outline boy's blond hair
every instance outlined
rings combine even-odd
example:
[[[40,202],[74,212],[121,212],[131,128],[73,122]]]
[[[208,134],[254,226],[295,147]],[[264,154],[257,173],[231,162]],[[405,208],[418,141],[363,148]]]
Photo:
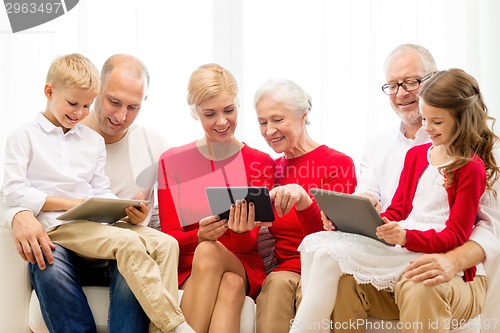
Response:
[[[98,71],[92,62],[81,54],[74,53],[59,57],[53,61],[48,71],[46,82],[51,84],[55,87],[87,89],[88,91],[97,95],[100,92],[101,84]]]

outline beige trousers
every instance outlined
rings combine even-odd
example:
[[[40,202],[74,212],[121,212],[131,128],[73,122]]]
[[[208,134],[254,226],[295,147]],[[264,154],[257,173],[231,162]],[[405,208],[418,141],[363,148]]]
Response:
[[[332,318],[332,332],[365,333],[365,318],[370,317],[386,320],[395,320],[399,319],[401,327],[401,333],[443,333],[455,328],[480,314],[484,303],[486,288],[486,277],[477,275],[473,282],[465,283],[461,277],[455,277],[450,281],[431,287],[402,278],[396,285],[395,292],[379,291],[370,284],[357,284],[351,275],[343,275],[340,280],[336,304]]]
[[[151,321],[150,332],[169,332],[185,320],[177,302],[177,273],[179,250],[177,241],[167,234],[148,227],[121,222],[111,225],[104,225],[99,223],[86,221],[77,221],[58,226],[47,232],[52,241],[74,252],[83,257],[98,259],[115,259],[119,270]]]
[[[301,294],[300,275],[293,272],[285,271],[271,272],[266,278],[264,282],[260,293],[256,300],[256,333],[288,333],[290,329],[291,323],[295,316],[296,312],[301,300]]]

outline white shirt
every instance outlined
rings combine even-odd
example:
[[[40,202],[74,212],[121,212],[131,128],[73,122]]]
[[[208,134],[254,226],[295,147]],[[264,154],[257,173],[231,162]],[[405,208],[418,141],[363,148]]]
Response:
[[[106,197],[117,197],[110,192],[109,181],[104,172],[106,154],[103,138],[93,130],[85,126],[78,124],[66,133],[54,125],[41,113],[36,116],[36,121],[28,123],[15,130],[7,139],[5,165],[4,188],[4,203],[10,207],[25,207],[32,211],[43,225],[47,228],[66,222],[55,219],[62,212],[40,212],[48,196],[53,196],[69,198]]]
[[[446,190],[443,186],[444,181],[444,177],[439,170],[439,166],[434,166],[429,164],[420,177],[416,188],[411,211],[404,221],[400,221],[401,226],[406,229],[425,231],[433,229],[440,233],[446,226],[446,222],[449,218],[450,214],[450,208],[448,200],[448,194]]]
[[[484,250],[486,257],[485,263],[495,258],[500,252],[500,179],[493,186],[497,193],[496,197],[488,191],[486,191],[481,198],[478,213],[478,222],[473,230],[469,239],[479,244]],[[500,159],[500,155],[497,150],[496,158],[497,164]]]
[[[142,224],[148,225],[153,214],[157,215],[153,191],[157,178],[157,166],[159,158],[163,152],[167,150],[169,146],[165,139],[154,129],[133,124],[129,128],[125,136],[119,141],[115,143],[105,145],[106,153],[105,173],[109,178],[111,186],[111,191],[120,198],[135,198],[139,192],[144,192],[144,200],[149,200],[150,204],[148,205],[149,215]],[[7,209],[2,199],[2,194],[0,190],[0,225],[6,225],[10,226],[15,215],[22,210],[31,210],[26,207],[12,207]]]
[[[406,138],[404,134],[404,127],[402,123],[399,128],[394,128],[383,132],[369,140],[365,148],[360,164],[360,170],[355,193],[368,193],[375,197],[381,204],[383,212],[389,206],[398,184],[400,174],[403,168],[404,160],[407,151],[412,147],[426,143],[430,140],[428,134],[421,127],[417,132],[414,140]]]
[[[106,152],[107,156],[105,168],[105,172],[108,176],[110,180],[112,192],[121,198],[129,198],[134,199],[140,191],[144,194],[144,199],[151,201],[148,205],[149,216],[140,224],[148,225],[153,214],[157,214],[153,190],[157,181],[157,174],[158,162],[160,155],[170,147],[156,129],[132,124],[123,138],[116,143],[106,144]]]

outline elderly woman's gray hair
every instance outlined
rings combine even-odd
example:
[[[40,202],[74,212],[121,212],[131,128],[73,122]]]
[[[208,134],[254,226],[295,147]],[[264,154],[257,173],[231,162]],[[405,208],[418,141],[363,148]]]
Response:
[[[312,99],[310,95],[301,88],[298,84],[291,80],[285,79],[270,79],[261,86],[254,95],[254,108],[256,108],[258,103],[264,98],[269,97],[275,102],[279,103],[283,103],[299,115],[307,114],[311,111],[312,105]]]

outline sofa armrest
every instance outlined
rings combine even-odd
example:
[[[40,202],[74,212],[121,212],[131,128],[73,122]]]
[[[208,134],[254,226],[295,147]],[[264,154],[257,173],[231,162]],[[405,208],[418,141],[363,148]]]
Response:
[[[17,252],[11,227],[0,226],[0,266],[2,270],[2,274],[0,274],[0,332],[17,332],[22,333],[31,331],[28,324],[28,315],[29,301],[31,290],[31,285],[29,277],[27,262],[23,261]]]

